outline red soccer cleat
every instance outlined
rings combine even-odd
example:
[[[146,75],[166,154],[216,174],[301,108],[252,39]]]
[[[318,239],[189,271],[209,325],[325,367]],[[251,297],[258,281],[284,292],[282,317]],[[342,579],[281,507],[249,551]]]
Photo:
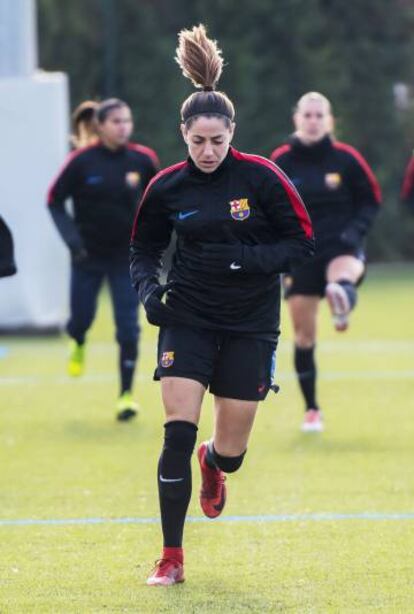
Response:
[[[324,425],[322,420],[322,416],[320,411],[316,409],[310,409],[305,412],[305,416],[301,428],[302,432],[322,432],[324,429]]]
[[[341,332],[346,330],[348,328],[349,320],[349,315],[351,308],[347,293],[341,285],[335,282],[332,282],[327,285],[325,293],[332,315],[334,325],[336,330]]]
[[[209,467],[206,462],[206,457],[208,442],[202,442],[198,449],[198,458],[200,465],[202,480],[202,484],[200,492],[200,505],[205,515],[210,518],[215,518],[220,515],[224,507],[226,500],[226,487],[224,483],[226,478],[223,472],[219,469]]]
[[[169,586],[185,581],[183,564],[175,559],[167,558],[163,558],[157,561],[153,571],[149,578],[147,579],[146,584],[152,586]]]

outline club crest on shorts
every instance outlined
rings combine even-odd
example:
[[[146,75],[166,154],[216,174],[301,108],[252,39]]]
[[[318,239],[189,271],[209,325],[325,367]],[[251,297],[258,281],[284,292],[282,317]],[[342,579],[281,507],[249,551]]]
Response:
[[[174,351],[167,351],[162,353],[161,359],[160,363],[163,368],[167,368],[172,366],[174,362]]]
[[[132,188],[136,188],[138,185],[140,181],[141,176],[139,172],[130,172],[126,173],[125,178],[127,185]]]
[[[230,201],[230,210],[231,216],[234,220],[239,221],[243,221],[249,217],[251,212],[247,197],[242,199]]]
[[[325,183],[326,187],[332,190],[338,189],[342,182],[342,178],[340,174],[338,173],[327,173],[325,176]]]

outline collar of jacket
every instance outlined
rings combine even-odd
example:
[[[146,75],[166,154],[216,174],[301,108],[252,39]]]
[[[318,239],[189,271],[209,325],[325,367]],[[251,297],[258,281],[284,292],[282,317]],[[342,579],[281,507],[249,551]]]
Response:
[[[228,170],[232,164],[234,160],[233,152],[233,148],[230,146],[228,152],[222,163],[218,166],[216,170],[211,173],[206,173],[202,171],[196,166],[190,155],[187,159],[190,173],[195,176],[206,181],[210,181],[220,176]]]
[[[290,143],[292,147],[292,151],[297,155],[308,158],[315,159],[322,158],[332,150],[332,140],[331,136],[327,135],[320,140],[313,144],[305,144],[299,139],[294,135],[290,138]]]
[[[112,149],[104,145],[104,143],[100,140],[96,143],[96,147],[100,148],[103,151],[108,155],[111,156],[116,156],[124,153],[127,149],[127,145],[122,145],[116,148],[117,149]]]

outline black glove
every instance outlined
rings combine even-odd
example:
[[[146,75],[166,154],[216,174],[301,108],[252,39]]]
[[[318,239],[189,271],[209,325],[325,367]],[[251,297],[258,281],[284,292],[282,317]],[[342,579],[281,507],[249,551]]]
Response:
[[[152,281],[139,286],[139,296],[145,310],[148,322],[156,326],[169,326],[177,323],[174,313],[171,307],[162,302],[162,297],[170,290],[173,285],[173,281],[163,285],[155,281]]]
[[[77,265],[85,263],[88,259],[89,255],[87,251],[84,247],[76,247],[78,248],[73,248],[70,250],[72,262]]]
[[[361,246],[362,240],[363,238],[359,229],[353,226],[347,226],[342,232],[340,236],[340,240],[345,246],[350,248],[355,249]]]

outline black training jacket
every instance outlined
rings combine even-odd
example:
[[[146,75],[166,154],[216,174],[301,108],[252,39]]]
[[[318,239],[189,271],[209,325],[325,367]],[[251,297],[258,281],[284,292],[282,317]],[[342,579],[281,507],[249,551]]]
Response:
[[[132,143],[113,151],[99,143],[72,152],[68,157],[63,167],[49,189],[48,202],[51,214],[64,241],[73,252],[84,248],[90,256],[105,257],[128,256],[128,245],[137,202],[151,179],[158,171],[159,163],[155,152],[149,148]],[[65,201],[69,198],[73,199],[73,216],[69,215],[65,207]]]
[[[232,331],[267,340],[276,340],[278,335],[280,299],[280,273],[289,270],[291,262],[299,262],[313,255],[313,233],[309,217],[300,196],[281,170],[267,159],[253,155],[243,154],[230,147],[226,158],[216,171],[210,174],[200,172],[190,158],[162,171],[150,182],[138,209],[131,240],[131,277],[135,287],[157,278],[161,264],[161,256],[168,245],[174,229],[177,236],[176,247],[168,280],[174,282],[166,303],[173,308],[177,317],[185,324],[220,330]],[[226,269],[219,273],[200,270],[198,255],[206,244],[236,244],[242,246],[243,258],[234,270]]]
[[[335,141],[328,136],[313,145],[304,145],[297,137],[292,137],[289,142],[274,150],[270,158],[284,170],[305,201],[312,221],[315,235],[317,256],[337,243],[343,243],[348,247],[360,248],[367,233],[378,211],[381,200],[381,189],[371,169],[359,152],[349,145]]]
[[[414,213],[414,154],[410,159],[405,170],[403,182],[401,189],[400,197],[401,201],[405,204],[412,213]]]

